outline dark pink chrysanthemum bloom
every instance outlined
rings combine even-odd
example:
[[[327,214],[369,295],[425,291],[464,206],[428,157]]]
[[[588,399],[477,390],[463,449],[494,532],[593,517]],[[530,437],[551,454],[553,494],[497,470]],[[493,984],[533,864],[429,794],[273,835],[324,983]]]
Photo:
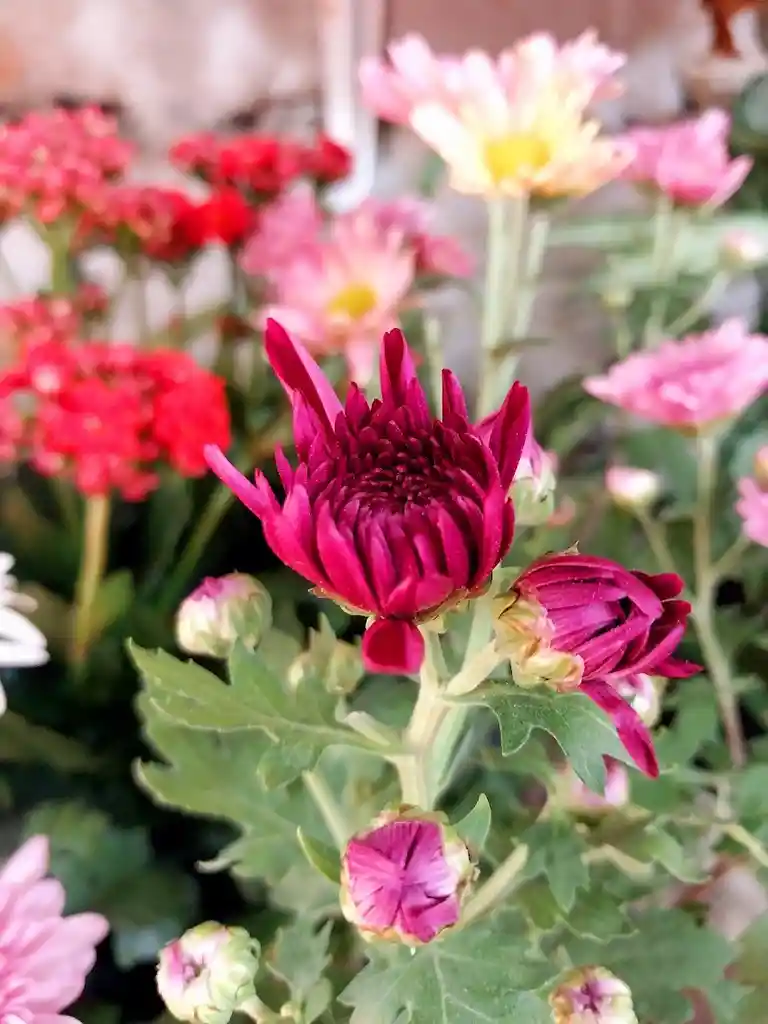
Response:
[[[343,855],[341,904],[344,915],[366,937],[399,941],[412,945],[428,943],[459,920],[461,902],[475,873],[468,849],[460,838],[437,819],[413,817],[414,812],[404,809],[383,813],[369,830],[351,839]]]
[[[545,682],[562,689],[580,689],[613,718],[620,739],[641,770],[652,777],[659,773],[650,733],[635,709],[625,700],[625,681],[645,672],[679,679],[696,673],[700,667],[674,658],[673,653],[684,634],[691,606],[679,598],[684,582],[675,574],[651,575],[627,569],[605,558],[575,554],[549,555],[533,563],[515,582],[508,595],[498,599],[497,632],[510,652],[517,681],[526,686]]]
[[[423,661],[424,643],[418,624],[484,588],[490,576],[508,550],[513,537],[514,511],[508,495],[530,424],[528,392],[521,384],[513,384],[487,442],[481,439],[469,419],[462,389],[453,374],[444,370],[442,418],[433,418],[402,332],[394,329],[385,335],[380,356],[381,398],[370,403],[353,383],[344,406],[311,357],[274,320],[267,323],[266,355],[292,401],[298,465],[294,470],[280,450],[276,459],[286,496],[281,506],[262,472],[251,483],[229,463],[217,447],[205,452],[212,470],[262,522],[267,541],[278,557],[329,597],[373,619],[363,638],[363,658],[369,671],[414,673]]]

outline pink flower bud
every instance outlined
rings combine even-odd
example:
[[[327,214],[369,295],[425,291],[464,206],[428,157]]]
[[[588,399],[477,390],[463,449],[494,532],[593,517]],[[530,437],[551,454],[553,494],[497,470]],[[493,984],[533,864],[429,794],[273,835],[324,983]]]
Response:
[[[631,511],[641,511],[652,505],[660,495],[662,488],[662,482],[658,474],[646,469],[630,467],[614,466],[607,470],[605,478],[606,489],[616,505]]]
[[[367,938],[402,942],[411,946],[427,943],[459,921],[461,903],[475,875],[467,845],[435,814],[426,814],[412,808],[401,807],[381,814],[368,830],[351,839],[343,855],[341,904],[343,914]]]
[[[259,947],[244,928],[226,927],[214,922],[207,922],[197,926],[166,946],[160,953],[157,976],[157,989],[168,1010],[179,1020],[195,1024],[226,1024],[241,1004],[255,995],[254,980],[259,961]]]
[[[637,1024],[630,988],[603,967],[586,967],[571,971],[549,997],[555,1024]]]
[[[727,267],[737,270],[755,266],[763,262],[766,256],[766,248],[762,241],[756,236],[747,231],[735,230],[726,234],[722,243],[721,255],[723,262]]]
[[[606,757],[604,761],[605,765],[605,785],[602,793],[591,791],[569,766],[565,766],[559,773],[551,800],[554,805],[585,816],[599,815],[627,805],[630,798],[629,774],[626,766],[612,758]]]
[[[271,600],[267,591],[256,579],[245,574],[232,573],[219,578],[207,578],[180,605],[176,620],[176,636],[179,647],[188,653],[219,658],[227,657],[237,639],[249,646],[256,646],[271,624]]]

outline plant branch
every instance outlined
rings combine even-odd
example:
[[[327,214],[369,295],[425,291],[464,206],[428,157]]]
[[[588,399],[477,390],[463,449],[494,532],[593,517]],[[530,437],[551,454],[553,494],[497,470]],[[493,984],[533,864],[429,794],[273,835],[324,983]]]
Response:
[[[94,612],[98,593],[107,563],[110,513],[110,500],[108,496],[97,495],[87,498],[85,505],[85,518],[83,530],[83,545],[75,595],[75,612],[71,654],[72,660],[77,668],[84,664],[92,637]]]

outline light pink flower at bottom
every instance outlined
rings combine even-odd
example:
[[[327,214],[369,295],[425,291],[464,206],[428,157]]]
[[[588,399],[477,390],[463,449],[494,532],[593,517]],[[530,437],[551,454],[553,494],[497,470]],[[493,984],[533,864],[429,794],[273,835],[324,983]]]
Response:
[[[63,917],[65,891],[57,880],[46,877],[49,860],[48,839],[44,836],[35,836],[22,845],[6,863],[0,872],[0,1020],[5,1024],[72,1024],[73,1019],[61,1013],[82,994],[86,977],[95,962],[95,948],[108,933],[108,922],[100,914],[86,913]]]
[[[603,967],[595,966],[576,969],[570,972],[550,996],[550,1000],[555,1024],[637,1024],[637,1018],[634,1011],[631,991],[625,983]]]
[[[736,511],[743,520],[742,529],[745,536],[754,543],[768,548],[768,491],[762,489],[758,481],[752,478],[745,478],[739,481],[738,487],[740,498],[736,505]]]

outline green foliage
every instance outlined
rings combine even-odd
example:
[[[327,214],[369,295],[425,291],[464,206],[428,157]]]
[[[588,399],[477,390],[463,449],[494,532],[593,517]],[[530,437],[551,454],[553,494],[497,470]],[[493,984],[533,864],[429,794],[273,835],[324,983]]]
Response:
[[[521,841],[528,845],[531,852],[523,876],[532,879],[542,875],[546,878],[552,894],[560,908],[567,914],[573,908],[579,891],[589,885],[589,873],[583,858],[587,848],[585,841],[576,832],[571,822],[562,818],[537,823],[524,833]]]
[[[441,940],[415,950],[371,948],[369,963],[342,993],[341,1002],[354,1007],[350,1024],[433,1024],[437,1020],[449,1024],[477,1024],[482,1021],[503,1024],[550,1024],[551,1013],[541,991],[552,977],[552,968],[530,956],[522,922],[515,916],[500,913],[493,921],[455,932]]]
[[[280,931],[269,961],[269,970],[287,986],[290,996],[290,1006],[298,1011],[297,1016],[302,1021],[311,1024],[323,1014],[331,1002],[333,996],[331,983],[324,974],[331,961],[329,950],[332,926],[330,922],[318,929],[309,921],[298,919]]]
[[[42,833],[50,838],[51,871],[64,885],[67,895],[67,911],[98,910],[110,921],[114,954],[118,966],[127,969],[138,963],[153,961],[161,948],[194,921],[197,910],[197,888],[189,877],[171,866],[154,862],[147,834],[143,828],[122,829],[113,823],[104,813],[80,803],[41,804],[24,820],[27,835]]]
[[[591,789],[600,791],[604,778],[604,756],[631,763],[628,754],[618,739],[614,727],[605,714],[585,695],[578,693],[560,694],[545,690],[527,690],[508,685],[487,684],[470,696],[473,701],[480,700],[493,710],[500,724],[502,736],[502,752],[506,755],[514,754],[523,746],[536,729],[547,733],[555,740],[576,773]]]

